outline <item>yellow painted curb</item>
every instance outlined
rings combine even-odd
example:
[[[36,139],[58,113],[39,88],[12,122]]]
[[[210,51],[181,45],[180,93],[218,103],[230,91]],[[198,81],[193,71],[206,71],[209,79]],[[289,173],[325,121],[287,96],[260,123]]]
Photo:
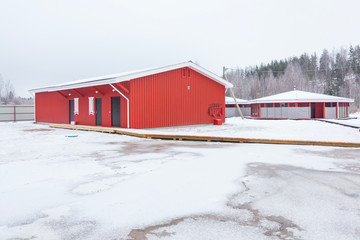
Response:
[[[340,142],[318,141],[291,140],[267,139],[246,138],[230,137],[203,136],[189,135],[160,134],[144,133],[139,133],[128,131],[127,129],[102,127],[79,125],[55,124],[51,124],[48,126],[55,128],[59,128],[75,130],[95,131],[99,132],[114,133],[118,134],[131,136],[145,138],[159,139],[170,140],[178,140],[201,141],[207,141],[222,142],[245,143],[273,144],[299,145],[329,146],[338,147],[347,147],[360,148],[360,143],[348,142]]]

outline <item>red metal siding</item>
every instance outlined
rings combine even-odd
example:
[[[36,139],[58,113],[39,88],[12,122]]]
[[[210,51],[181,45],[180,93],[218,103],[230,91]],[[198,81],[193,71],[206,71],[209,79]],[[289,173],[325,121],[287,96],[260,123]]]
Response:
[[[221,104],[223,113],[222,116],[218,118],[225,122],[225,87],[222,85],[188,68],[183,68],[135,79],[130,82],[131,93],[130,106],[130,128],[146,128],[167,126],[186,125],[195,124],[212,123],[214,118],[209,115],[209,108],[211,104]]]
[[[69,123],[69,100],[73,100],[75,98],[79,98],[79,114],[74,115],[74,121],[80,125],[95,125],[95,115],[89,115],[89,97],[94,97],[94,109],[95,107],[95,98],[102,98],[102,126],[111,127],[111,96],[120,96],[120,94],[112,89],[110,85],[102,85],[102,86],[82,88],[74,90],[67,90],[56,92],[50,92],[36,93],[36,122],[61,123]],[[127,111],[126,101],[121,95],[121,127],[127,127],[127,121],[126,117]],[[116,88],[126,96],[122,89],[115,85]],[[122,86],[129,86],[129,84],[125,82]]]
[[[325,113],[324,115],[325,107],[324,108],[325,103],[323,102],[317,102],[315,105],[315,118],[324,118],[324,117]]]
[[[55,92],[44,92],[42,93],[36,93],[35,96],[36,99],[35,104],[35,117],[36,117],[35,121],[39,122],[54,123],[69,123],[69,103],[67,99],[59,93]]]
[[[112,84],[130,100],[130,128],[145,128],[194,124],[213,123],[214,117],[209,115],[209,107],[214,106],[213,112],[222,111],[222,115],[215,118],[225,121],[225,87],[222,85],[188,68],[183,68],[144,77],[121,83]],[[80,125],[96,125],[95,115],[89,115],[89,97],[94,97],[94,109],[95,107],[95,98],[102,98],[102,126],[111,127],[111,96],[121,96],[121,127],[127,128],[127,100],[123,97],[109,85],[101,85],[103,86],[90,87],[52,92],[36,93],[36,122],[63,123],[69,123],[69,101],[75,98],[79,98],[79,114],[74,115],[74,121]]]

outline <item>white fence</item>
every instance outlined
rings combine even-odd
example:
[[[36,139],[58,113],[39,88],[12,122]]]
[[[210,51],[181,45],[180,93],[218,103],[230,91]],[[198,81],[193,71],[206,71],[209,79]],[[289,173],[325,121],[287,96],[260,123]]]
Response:
[[[0,105],[0,122],[11,121],[33,121],[34,119],[34,105]]]

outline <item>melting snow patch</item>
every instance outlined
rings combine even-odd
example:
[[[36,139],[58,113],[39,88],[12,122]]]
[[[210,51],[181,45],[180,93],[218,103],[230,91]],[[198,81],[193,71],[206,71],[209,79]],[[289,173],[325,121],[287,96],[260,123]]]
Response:
[[[127,179],[130,176],[124,176],[126,177],[116,178],[108,178],[87,183],[81,184],[74,189],[73,188],[72,193],[85,195],[87,194],[91,194],[100,192],[105,191],[109,189],[114,185]]]

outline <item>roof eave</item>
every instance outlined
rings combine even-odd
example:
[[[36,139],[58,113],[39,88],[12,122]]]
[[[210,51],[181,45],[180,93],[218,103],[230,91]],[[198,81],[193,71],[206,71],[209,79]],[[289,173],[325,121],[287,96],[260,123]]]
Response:
[[[88,82],[78,83],[69,84],[60,86],[53,86],[41,88],[32,89],[28,91],[33,94],[40,92],[58,91],[86,87],[97,86],[112,83],[128,81],[134,79],[151,75],[169,71],[185,67],[188,67],[202,74],[216,82],[225,86],[225,88],[232,88],[234,85],[205,69],[191,62],[186,62],[174,65],[152,69],[153,70],[147,70],[122,76],[104,79],[96,79]]]
[[[354,99],[349,99],[343,98],[345,99],[292,99],[274,100],[252,100],[249,102],[254,103],[280,103],[297,102],[354,102]]]

